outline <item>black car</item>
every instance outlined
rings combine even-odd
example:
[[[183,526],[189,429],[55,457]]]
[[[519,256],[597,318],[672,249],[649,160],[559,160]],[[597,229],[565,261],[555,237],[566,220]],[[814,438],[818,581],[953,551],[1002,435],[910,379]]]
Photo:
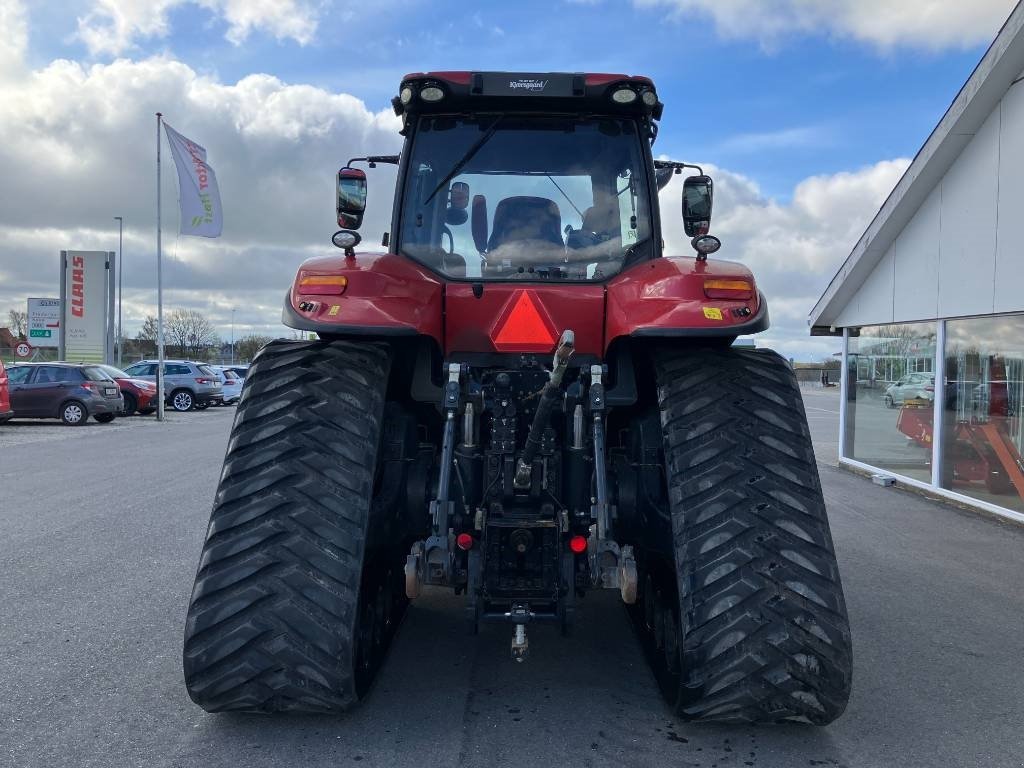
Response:
[[[97,365],[62,363],[29,363],[14,365],[8,369],[10,400],[16,418],[58,418],[68,425],[82,425],[91,416],[101,423],[111,422],[124,406],[118,384]]]

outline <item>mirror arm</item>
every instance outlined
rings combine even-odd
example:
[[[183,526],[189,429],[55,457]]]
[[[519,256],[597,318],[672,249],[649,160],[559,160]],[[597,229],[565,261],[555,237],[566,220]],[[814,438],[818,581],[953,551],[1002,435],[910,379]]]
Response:
[[[680,174],[683,168],[689,168],[697,170],[699,175],[705,175],[703,169],[698,165],[668,160],[654,160],[654,166],[656,169],[673,168],[675,174]]]
[[[354,162],[367,162],[370,168],[375,168],[377,163],[393,164],[397,165],[400,160],[400,155],[381,155],[377,156],[357,157],[349,159],[346,167],[351,167]]]

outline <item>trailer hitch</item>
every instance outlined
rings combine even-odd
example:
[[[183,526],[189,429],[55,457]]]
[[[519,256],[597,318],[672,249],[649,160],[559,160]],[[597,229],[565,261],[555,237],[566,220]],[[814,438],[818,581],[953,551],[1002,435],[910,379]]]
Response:
[[[604,371],[602,365],[592,365],[591,370],[591,379],[588,404],[592,417],[592,431],[594,458],[594,484],[595,494],[592,499],[591,516],[596,525],[596,539],[589,548],[592,581],[601,588],[618,589],[624,602],[631,604],[636,602],[638,576],[632,546],[621,546],[611,537],[613,510],[608,500],[605,417],[606,403],[603,376]]]
[[[432,533],[425,541],[414,544],[406,562],[405,571],[407,596],[411,599],[419,595],[421,584],[446,585],[450,583],[452,552],[450,544],[449,520],[454,512],[454,504],[450,499],[450,489],[455,443],[455,427],[462,398],[461,380],[464,370],[462,364],[452,363],[448,365],[448,379],[443,390],[442,401],[445,417],[438,484],[436,497],[429,505],[429,512],[432,522]]]

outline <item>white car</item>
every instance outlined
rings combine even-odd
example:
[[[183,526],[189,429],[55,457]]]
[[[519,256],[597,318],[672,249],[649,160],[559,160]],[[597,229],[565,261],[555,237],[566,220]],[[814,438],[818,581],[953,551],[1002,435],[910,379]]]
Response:
[[[234,371],[227,367],[223,366],[211,366],[221,382],[223,391],[223,403],[226,405],[237,403],[241,396],[243,381]]]

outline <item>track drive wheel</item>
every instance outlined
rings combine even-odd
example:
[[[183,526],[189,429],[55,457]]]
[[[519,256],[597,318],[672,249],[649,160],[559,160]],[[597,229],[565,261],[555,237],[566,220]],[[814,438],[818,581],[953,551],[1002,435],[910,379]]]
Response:
[[[664,693],[679,715],[688,720],[747,722],[801,721],[825,725],[843,713],[850,693],[852,654],[846,607],[800,389],[788,362],[771,350],[666,349],[656,352],[655,365],[664,444],[673,559],[640,577],[646,591],[639,603],[646,621],[653,624],[654,642],[644,643]]]
[[[394,588],[404,555],[399,547],[392,552],[380,531],[386,514],[376,499],[377,464],[390,362],[387,349],[376,344],[337,342],[274,342],[263,348],[245,379],[246,394],[238,407],[187,616],[183,657],[186,685],[192,699],[206,710],[337,712],[352,707],[370,686],[405,606]]]

